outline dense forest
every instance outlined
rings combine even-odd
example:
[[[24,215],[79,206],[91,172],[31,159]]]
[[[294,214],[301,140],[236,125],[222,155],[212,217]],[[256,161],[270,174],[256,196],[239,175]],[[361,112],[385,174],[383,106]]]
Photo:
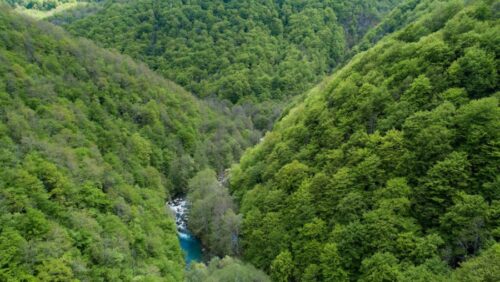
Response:
[[[288,97],[299,94],[313,85],[321,76],[333,69],[343,57],[345,50],[355,42],[387,12],[399,0],[379,0],[335,1],[329,0],[299,1],[295,0],[275,1],[255,1],[251,0],[237,1],[191,1],[171,0],[167,1],[148,0],[144,1],[116,1],[94,15],[73,22],[64,26],[74,34],[92,39],[104,46],[113,48],[145,62],[151,67],[201,97],[214,96],[236,102],[246,97],[258,101]]]
[[[37,278],[42,280],[57,274],[61,282],[69,279],[114,280],[146,279],[160,277],[173,281],[181,280],[184,265],[174,226],[165,209],[165,202],[170,196],[187,190],[188,180],[203,167],[224,168],[236,159],[243,149],[259,139],[258,133],[251,131],[235,107],[232,112],[224,103],[214,101],[212,107],[199,103],[194,97],[178,86],[128,58],[97,48],[87,40],[75,40],[48,23],[32,21],[10,11],[3,5],[0,12],[0,141],[0,210],[0,244],[1,262],[0,281]]]
[[[5,0],[6,3],[12,6],[19,6],[28,9],[38,10],[43,11],[47,11],[55,9],[61,5],[64,4],[80,2],[100,2],[103,0]]]
[[[259,0],[139,0],[4,0],[0,12],[0,281],[281,281],[495,281],[500,277],[500,94],[499,90],[500,3],[495,0]],[[188,203],[184,228],[198,240],[203,259],[187,260],[177,215],[169,200]]]
[[[101,50],[88,41],[75,41],[59,29],[47,23],[33,21],[8,11],[4,6],[0,11],[0,133],[0,210],[0,281],[38,280],[47,281],[70,281],[74,279],[98,281],[126,280],[162,277],[172,281],[182,279],[183,257],[177,241],[174,222],[167,216],[164,204],[173,183],[166,175],[175,173],[170,167],[173,161],[194,150],[199,110],[195,100],[178,86],[157,76],[143,65],[134,63],[131,59]]]
[[[241,211],[244,215],[242,229],[243,259],[270,273],[274,281],[447,281],[453,278],[460,281],[495,281],[499,278],[500,255],[498,242],[500,234],[500,115],[498,85],[499,45],[498,1],[423,1],[415,9],[426,7],[421,17],[398,32],[381,40],[376,46],[357,56],[347,65],[310,92],[305,102],[294,108],[257,147],[247,152],[232,171],[231,188],[241,203]],[[463,265],[463,269],[451,274],[451,269]],[[478,259],[466,260],[479,255]]]

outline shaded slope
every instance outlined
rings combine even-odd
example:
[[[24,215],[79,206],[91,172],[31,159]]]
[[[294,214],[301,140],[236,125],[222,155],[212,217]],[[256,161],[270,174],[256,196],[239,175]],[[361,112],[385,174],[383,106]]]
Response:
[[[231,187],[241,202],[241,211],[244,215],[243,231],[244,257],[253,264],[270,272],[275,280],[334,280],[390,281],[447,280],[449,270],[447,265],[455,267],[468,258],[476,255],[499,239],[499,178],[500,110],[498,106],[498,84],[499,32],[498,5],[493,1],[473,1],[466,5],[461,1],[424,1],[414,9],[421,16],[396,34],[382,40],[376,46],[357,56],[346,66],[310,92],[307,99],[288,113],[265,138],[262,143],[246,153],[238,166],[232,170]]]
[[[143,61],[156,70],[202,97],[215,96],[235,102],[245,98],[253,100],[279,99],[301,93],[338,64],[347,48],[351,46],[386,13],[400,1],[394,0],[346,1],[205,1],[169,1],[144,0],[140,1],[113,1],[98,13],[64,26],[73,34],[90,38],[108,48],[113,48]],[[65,18],[55,17],[55,22],[66,22]]]

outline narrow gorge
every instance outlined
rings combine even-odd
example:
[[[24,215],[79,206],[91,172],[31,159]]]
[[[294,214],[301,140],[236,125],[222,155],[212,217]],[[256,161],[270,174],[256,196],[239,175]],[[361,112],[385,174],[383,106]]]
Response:
[[[193,262],[202,262],[204,255],[204,249],[202,245],[200,240],[193,234],[189,230],[187,226],[188,218],[188,204],[185,197],[177,197],[167,203],[168,206],[172,213],[172,216],[174,216],[181,248],[185,254],[185,259],[187,267]]]

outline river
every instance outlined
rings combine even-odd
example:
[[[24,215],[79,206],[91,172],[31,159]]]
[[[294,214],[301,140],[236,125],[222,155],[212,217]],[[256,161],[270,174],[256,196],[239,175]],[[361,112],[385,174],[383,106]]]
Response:
[[[187,225],[188,216],[187,211],[187,201],[183,198],[177,198],[168,203],[170,208],[173,212],[175,214],[175,218],[180,245],[185,254],[186,265],[188,265],[192,262],[201,262],[203,259],[203,248],[201,243],[199,239],[197,238],[188,230]]]

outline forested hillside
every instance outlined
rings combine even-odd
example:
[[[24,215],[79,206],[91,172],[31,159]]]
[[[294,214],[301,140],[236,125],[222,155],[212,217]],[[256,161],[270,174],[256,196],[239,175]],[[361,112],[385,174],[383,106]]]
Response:
[[[83,2],[100,2],[103,0],[5,0],[6,3],[12,6],[20,6],[29,9],[45,11],[49,11],[50,10],[55,9],[61,5],[70,3]]]
[[[246,125],[233,122],[237,112],[215,113],[177,85],[164,79],[131,59],[99,48],[87,40],[75,40],[51,24],[25,18],[0,5],[0,257],[0,281],[76,281],[110,281],[153,280],[182,281],[184,266],[183,255],[179,247],[175,225],[166,212],[165,202],[172,194],[186,188],[188,180],[195,171],[208,165],[226,167],[233,159],[223,159],[238,153],[238,141],[247,142],[253,138]],[[226,108],[220,104],[221,112]]]
[[[496,282],[500,276],[500,94],[499,90],[500,2],[495,0],[189,0],[117,0],[89,1],[67,0],[6,0],[0,7],[0,281],[280,281],[481,281]],[[25,17],[15,11],[40,18],[55,14],[48,22]],[[183,254],[196,246],[192,262]],[[182,235],[195,242],[186,248]],[[330,72],[332,76],[305,92]],[[77,40],[66,32],[88,38]],[[260,143],[243,154],[244,149]]]
[[[381,40],[378,44],[353,58],[347,65],[308,93],[306,100],[288,113],[264,139],[262,143],[247,152],[231,173],[231,189],[240,201],[243,218],[242,241],[244,259],[271,274],[274,281],[496,281],[500,275],[500,251],[498,242],[500,236],[500,116],[498,84],[500,33],[498,1],[424,1],[410,8],[414,13],[402,10],[400,14],[419,15],[402,30]]]
[[[225,1],[220,0],[208,1],[197,0],[188,2],[177,0],[162,1],[154,0],[136,1],[112,1],[107,3],[106,8],[93,15],[74,21],[63,16],[55,17],[54,22],[72,22],[66,28],[76,35],[92,39],[106,47],[113,48],[147,63],[150,67],[202,97],[214,96],[236,102],[246,97],[251,100],[281,99],[301,93],[318,81],[321,76],[331,71],[342,59],[347,49],[355,43],[393,7],[401,0],[375,0],[337,1],[329,0],[299,1],[295,0],[275,1],[255,1],[251,0]]]
[[[2,0],[0,2],[5,3],[19,12],[39,19],[50,17],[56,14],[60,14],[64,11],[69,10],[74,11],[78,11],[78,14],[73,16],[74,17],[86,15],[92,12],[95,12],[103,6],[104,1],[100,0]]]

